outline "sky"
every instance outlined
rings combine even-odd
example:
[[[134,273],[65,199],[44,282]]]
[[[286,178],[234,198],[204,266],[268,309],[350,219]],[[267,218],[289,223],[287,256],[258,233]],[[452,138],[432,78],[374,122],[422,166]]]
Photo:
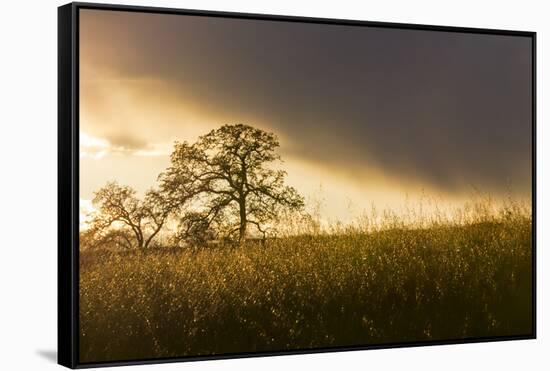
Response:
[[[280,153],[288,174],[287,181],[312,203],[321,201],[325,219],[342,220],[371,207],[397,209],[407,200],[429,197],[448,204],[462,203],[477,191],[496,197],[531,197],[531,40],[527,37],[269,21],[80,9],[80,192],[82,208],[89,208],[94,191],[112,179],[135,188],[141,193],[155,185],[158,174],[169,166],[169,156],[175,140],[194,142],[199,136],[225,124],[243,123],[275,133],[281,142]]]

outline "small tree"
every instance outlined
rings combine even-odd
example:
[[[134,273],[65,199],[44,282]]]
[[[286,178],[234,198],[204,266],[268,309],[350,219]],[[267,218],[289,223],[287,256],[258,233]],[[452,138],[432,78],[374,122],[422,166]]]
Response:
[[[110,182],[96,192],[92,202],[97,209],[93,214],[89,229],[100,235],[102,240],[110,240],[115,238],[127,247],[148,248],[155,237],[163,227],[168,217],[170,210],[170,204],[166,202],[158,191],[151,190],[147,192],[143,201],[139,200],[136,196],[136,191],[130,187],[120,185],[116,182]],[[133,237],[133,241],[128,237]]]
[[[206,245],[208,241],[215,239],[218,235],[216,227],[217,227],[207,216],[202,213],[196,212],[187,212],[179,221],[178,229],[174,237],[177,242],[183,241],[190,246],[194,247],[198,247]]]
[[[166,199],[169,199],[182,210],[189,206],[195,208],[194,212],[183,216],[191,225],[195,224],[207,229],[213,224],[222,220],[224,224],[230,226],[226,234],[231,235],[238,232],[239,241],[244,240],[249,224],[265,236],[269,221],[274,219],[281,208],[296,210],[303,208],[304,201],[295,189],[284,184],[286,172],[272,166],[282,160],[276,152],[279,143],[275,135],[246,125],[237,125],[225,125],[201,137],[193,144],[176,142],[171,158],[171,165],[160,177],[162,190]]]

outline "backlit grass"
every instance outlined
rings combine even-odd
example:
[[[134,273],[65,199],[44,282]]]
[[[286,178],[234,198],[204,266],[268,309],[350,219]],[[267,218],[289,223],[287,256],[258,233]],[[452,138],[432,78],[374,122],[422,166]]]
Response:
[[[399,225],[399,219],[376,229],[359,227],[335,228],[330,232],[310,233],[254,242],[250,240],[240,247],[220,246],[191,250],[180,248],[160,247],[143,251],[86,250],[81,252],[80,289],[80,356],[82,362],[149,358],[376,344],[429,340],[441,340],[508,335],[525,335],[532,332],[531,283],[531,216],[517,208],[507,208],[493,215],[482,214],[466,220]]]

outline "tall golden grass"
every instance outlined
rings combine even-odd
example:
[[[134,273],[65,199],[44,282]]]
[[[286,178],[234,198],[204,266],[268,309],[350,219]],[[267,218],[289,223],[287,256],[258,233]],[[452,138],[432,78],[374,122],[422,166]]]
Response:
[[[217,246],[193,250],[165,246],[143,251],[86,250],[80,253],[80,362],[126,360],[162,357],[187,356],[410,342],[528,334],[532,332],[532,222],[530,209],[510,202],[496,209],[481,203],[453,214],[441,213],[407,219],[392,213],[382,213],[382,217],[364,217],[354,224],[310,229],[265,241],[248,241],[241,247]]]

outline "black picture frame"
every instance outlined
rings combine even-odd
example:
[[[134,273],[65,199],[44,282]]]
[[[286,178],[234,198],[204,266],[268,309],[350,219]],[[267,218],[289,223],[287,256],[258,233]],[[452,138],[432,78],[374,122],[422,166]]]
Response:
[[[105,366],[129,365],[221,359],[358,350],[456,344],[498,341],[536,339],[536,333],[536,133],[536,36],[535,32],[394,23],[272,15],[189,10],[140,6],[118,5],[76,2],[58,7],[58,363],[69,368],[83,368]],[[532,47],[532,143],[532,211],[533,215],[532,236],[532,316],[533,320],[532,333],[523,335],[458,339],[451,339],[443,341],[424,341],[344,347],[337,347],[287,351],[229,354],[206,356],[146,359],[111,362],[80,363],[79,358],[79,212],[79,14],[80,9],[91,9],[117,11],[169,14],[276,21],[391,28],[515,36],[530,38]]]

